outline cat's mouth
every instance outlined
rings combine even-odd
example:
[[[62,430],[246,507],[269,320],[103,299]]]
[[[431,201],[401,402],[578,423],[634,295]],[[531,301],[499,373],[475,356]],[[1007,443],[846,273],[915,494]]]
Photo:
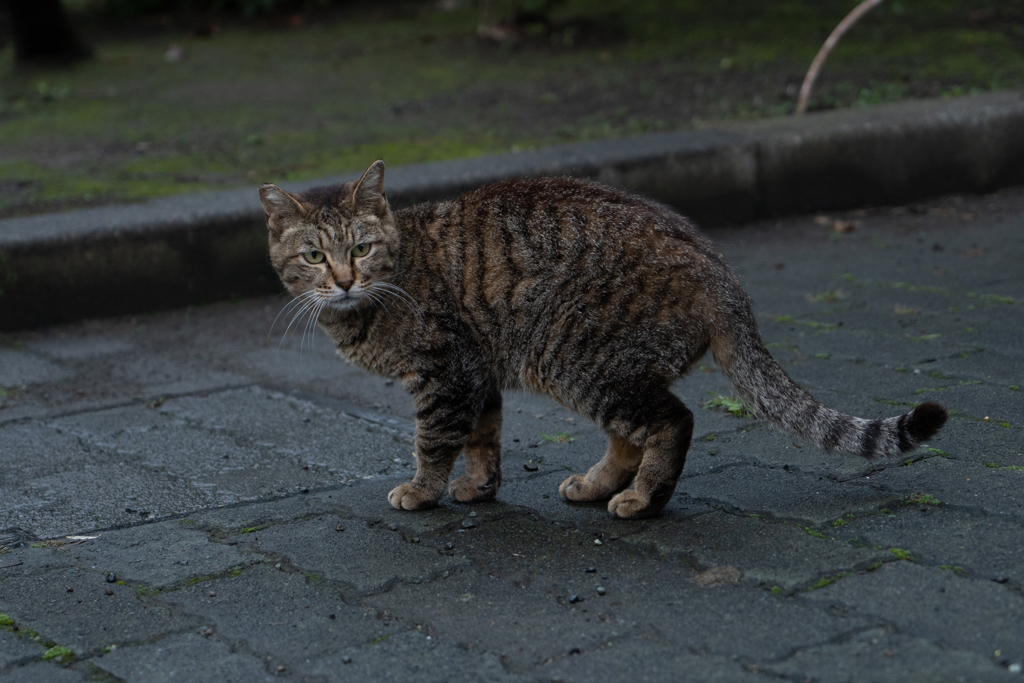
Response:
[[[328,302],[329,306],[337,310],[343,311],[352,310],[362,303],[363,297],[361,293],[357,292],[343,292],[333,295]]]

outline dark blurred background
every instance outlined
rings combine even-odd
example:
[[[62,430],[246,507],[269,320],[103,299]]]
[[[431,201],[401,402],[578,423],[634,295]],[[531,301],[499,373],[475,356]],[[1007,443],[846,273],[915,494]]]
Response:
[[[791,115],[806,68],[829,33],[857,2],[844,0],[490,0],[3,0],[0,32],[0,217],[273,181],[305,179],[361,169],[378,157],[397,164],[520,150],[559,143],[705,126],[718,121]],[[830,56],[811,99],[811,110],[868,105],[917,97],[957,97],[988,90],[1020,88],[1024,82],[1024,0],[907,0],[882,3],[854,27]]]

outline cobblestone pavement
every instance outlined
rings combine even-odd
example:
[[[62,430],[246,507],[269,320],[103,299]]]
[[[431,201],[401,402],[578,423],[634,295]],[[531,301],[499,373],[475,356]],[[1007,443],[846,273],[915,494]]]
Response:
[[[777,678],[795,681],[1015,681],[1024,662],[1024,307],[1024,191],[979,198],[947,198],[919,206],[761,223],[711,233],[755,298],[763,334],[787,371],[829,406],[866,417],[898,414],[924,399],[943,402],[954,416],[934,441],[904,460],[872,465],[854,458],[830,457],[757,421],[699,405],[733,391],[709,359],[676,389],[698,414],[695,442],[675,497],[662,517],[640,522],[611,521],[601,505],[568,506],[556,488],[570,471],[583,471],[602,454],[605,442],[595,427],[543,398],[506,395],[505,480],[496,503],[399,514],[386,503],[385,492],[412,473],[410,400],[396,386],[343,365],[322,335],[282,334],[287,321],[271,325],[286,299],[262,299],[3,335],[0,345],[0,681],[259,681],[280,678],[307,681],[753,681]]]

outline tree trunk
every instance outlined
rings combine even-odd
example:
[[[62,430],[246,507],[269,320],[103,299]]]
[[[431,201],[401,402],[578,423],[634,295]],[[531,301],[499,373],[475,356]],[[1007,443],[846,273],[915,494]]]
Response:
[[[68,63],[92,57],[93,51],[72,29],[60,0],[6,0],[5,6],[9,14],[14,39],[16,60],[19,64],[60,63]]]

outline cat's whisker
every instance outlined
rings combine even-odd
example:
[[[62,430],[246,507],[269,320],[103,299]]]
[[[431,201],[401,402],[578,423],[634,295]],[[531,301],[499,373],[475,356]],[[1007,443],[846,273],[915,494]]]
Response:
[[[420,306],[416,300],[404,290],[396,285],[390,283],[378,281],[373,288],[379,288],[379,294],[386,294],[406,305],[415,314],[419,317],[421,314]]]
[[[313,290],[299,295],[287,303],[278,313],[268,331],[267,342],[269,342],[275,325],[280,318],[285,312],[301,303],[306,299],[310,298],[316,294]]]
[[[315,340],[316,326],[319,319],[319,314],[329,301],[324,298],[320,298],[314,305],[307,319],[303,333],[303,343],[300,343],[300,357],[302,352],[303,344],[308,335],[309,341],[309,353],[312,355],[315,351]]]
[[[299,350],[301,359],[302,354],[305,349],[305,345],[311,322],[315,318],[318,301],[314,301],[309,310],[303,325],[302,334],[300,340],[300,346]]]
[[[317,296],[311,296],[306,298],[294,313],[290,322],[283,335],[279,348],[282,346],[291,328],[300,318],[311,310],[317,303]],[[301,354],[301,342],[300,344],[300,356]],[[314,295],[317,293],[313,292]]]
[[[390,316],[392,315],[390,310],[384,302],[382,297],[380,297],[379,293],[374,293],[369,290],[364,291],[364,293],[367,297],[375,306],[375,307],[379,306],[384,308],[385,312]]]
[[[290,310],[300,305],[314,294],[314,292],[306,292],[301,294],[285,304],[275,318],[268,332],[268,340],[280,317]]]
[[[405,290],[401,287],[393,283],[386,280],[378,280],[377,285],[384,289],[395,292],[406,298],[410,305],[418,309],[420,304]]]

